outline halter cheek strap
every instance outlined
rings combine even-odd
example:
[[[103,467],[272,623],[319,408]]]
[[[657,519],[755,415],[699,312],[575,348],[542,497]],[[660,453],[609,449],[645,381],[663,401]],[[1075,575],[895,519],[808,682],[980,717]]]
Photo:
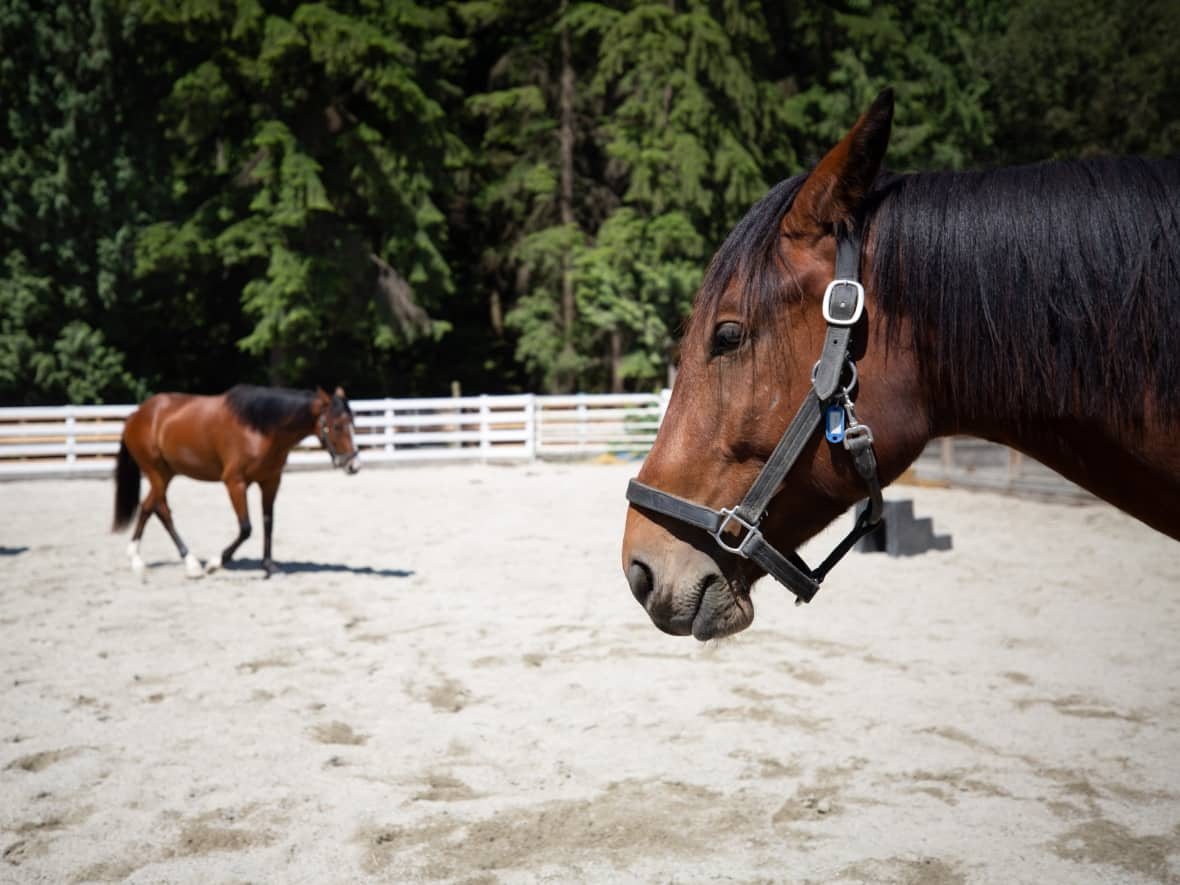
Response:
[[[326,413],[321,413],[317,425],[318,435],[322,444],[330,455],[334,467],[341,467],[345,466],[358,457],[358,453],[354,446],[354,451],[342,460],[340,454],[333,445],[328,430],[328,419]]]
[[[321,413],[317,425],[318,435],[321,442],[332,458],[334,462],[337,458],[337,453],[331,442],[330,436],[328,432],[327,414]]]
[[[725,551],[751,560],[797,596],[797,603],[810,602],[831,568],[881,520],[882,498],[871,430],[856,420],[851,392],[855,385],[855,365],[849,353],[851,333],[864,311],[864,291],[859,279],[860,239],[856,233],[838,237],[835,277],[824,292],[823,313],[827,326],[824,348],[813,371],[812,386],[769,458],[740,503],[732,508],[714,509],[665,492],[631,479],[625,496],[632,504],[706,530]],[[761,533],[760,524],[770,503],[785,478],[821,424],[830,443],[843,445],[869,492],[869,503],[850,531],[816,569],[811,569],[794,551],[784,554],[771,545]],[[846,367],[851,367],[852,377],[847,387],[840,386]]]

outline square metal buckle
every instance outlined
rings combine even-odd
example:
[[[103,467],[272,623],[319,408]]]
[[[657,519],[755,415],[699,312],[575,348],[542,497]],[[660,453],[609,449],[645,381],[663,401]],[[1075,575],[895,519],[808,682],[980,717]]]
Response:
[[[855,280],[841,279],[835,279],[828,284],[823,297],[822,306],[823,317],[827,323],[838,326],[850,326],[855,324],[861,317],[864,307],[864,290],[862,284]],[[838,309],[841,316],[834,316],[832,308],[835,291],[844,287],[849,287],[855,292],[855,300],[850,318],[842,315],[848,313],[843,305]]]
[[[755,538],[761,538],[761,534],[756,523],[747,522],[732,509],[722,508],[719,512],[723,517],[722,522],[712,533],[718,544],[727,551],[745,558],[749,558],[745,551],[748,544]],[[724,535],[725,530],[731,521],[736,522],[745,533],[736,546],[732,545],[725,540]]]

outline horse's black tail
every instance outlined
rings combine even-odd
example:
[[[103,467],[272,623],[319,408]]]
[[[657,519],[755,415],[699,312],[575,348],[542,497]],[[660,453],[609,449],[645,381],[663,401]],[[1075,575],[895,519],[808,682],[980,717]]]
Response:
[[[111,532],[118,532],[125,528],[135,515],[139,505],[139,497],[141,470],[128,449],[125,441],[121,441],[115,474],[116,488],[114,518]]]

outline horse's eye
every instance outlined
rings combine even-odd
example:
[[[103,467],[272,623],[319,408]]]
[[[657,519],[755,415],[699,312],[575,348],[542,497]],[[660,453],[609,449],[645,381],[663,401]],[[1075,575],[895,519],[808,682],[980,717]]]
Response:
[[[743,341],[744,336],[741,324],[734,322],[724,322],[715,327],[713,341],[713,351],[715,355],[727,353],[737,349]]]

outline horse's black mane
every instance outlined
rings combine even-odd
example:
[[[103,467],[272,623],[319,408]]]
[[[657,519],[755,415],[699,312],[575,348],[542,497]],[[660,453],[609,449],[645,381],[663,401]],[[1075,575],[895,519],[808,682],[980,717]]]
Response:
[[[314,391],[297,390],[238,384],[225,393],[227,403],[236,416],[249,426],[261,433],[312,424],[311,406],[317,395]],[[332,396],[331,415],[352,414],[346,399],[338,396]]]
[[[862,273],[872,280],[895,342],[907,318],[928,381],[946,394],[953,421],[991,414],[1030,420],[1067,416],[1111,419],[1134,426],[1142,422],[1147,401],[1164,418],[1180,417],[1180,160],[1104,159],[1058,162],[980,172],[881,176],[866,208],[865,223],[874,256]],[[742,312],[756,321],[784,300],[784,285],[776,256],[779,225],[805,176],[781,182],[740,222],[709,266],[696,313],[714,312],[725,287],[737,276],[747,303]]]

